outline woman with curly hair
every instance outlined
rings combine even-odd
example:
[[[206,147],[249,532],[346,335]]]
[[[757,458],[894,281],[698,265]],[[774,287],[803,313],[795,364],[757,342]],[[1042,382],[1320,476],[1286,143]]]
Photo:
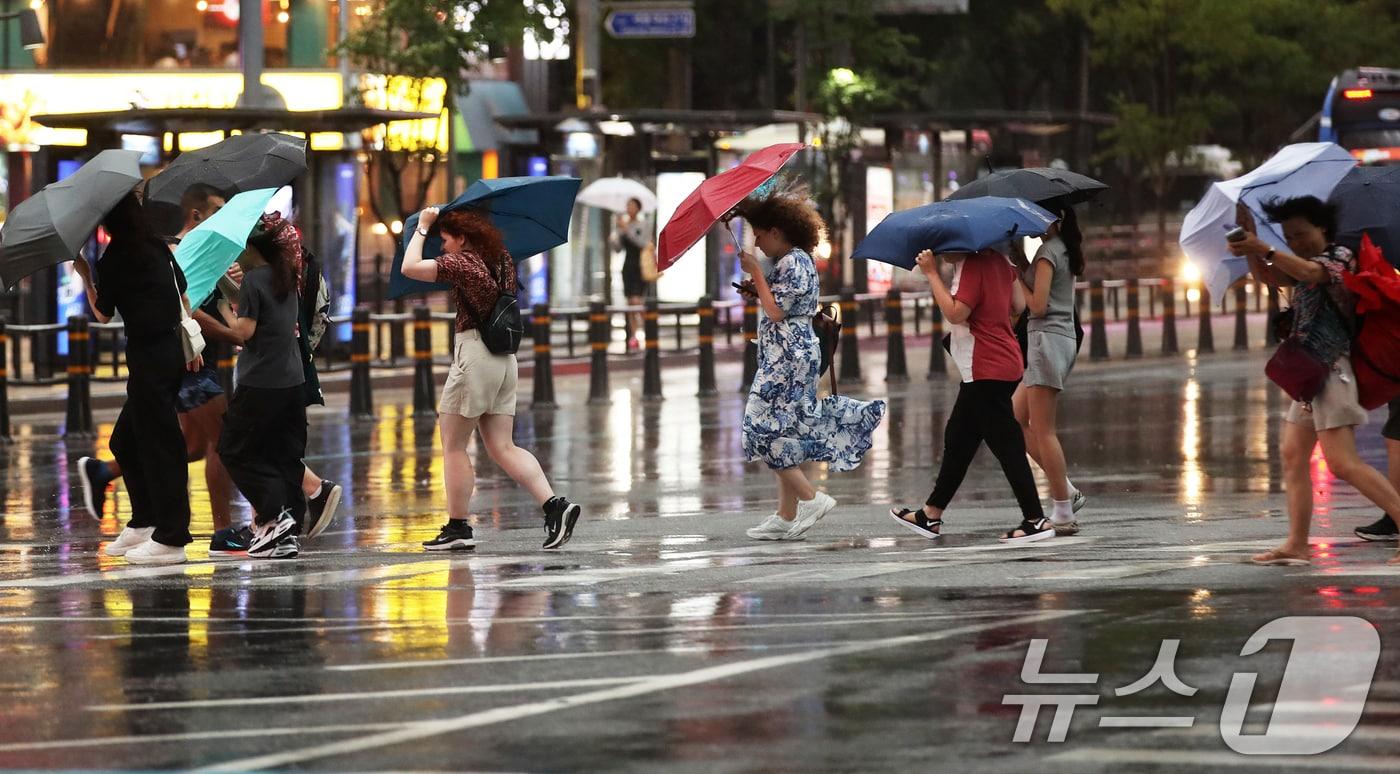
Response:
[[[741,256],[741,266],[752,278],[752,292],[762,307],[758,333],[758,367],[748,397],[742,425],[743,448],[747,459],[764,461],[778,479],[778,509],[746,533],[757,540],[799,540],[837,504],[832,497],[815,489],[799,466],[804,462],[826,461],[835,472],[855,469],[871,446],[871,435],[884,416],[885,403],[832,395],[818,401],[816,395],[821,355],[811,319],[818,309],[819,278],[810,252],[818,243],[823,223],[807,199],[790,192],[742,202],[737,211],[754,232],[756,246],[775,261],[772,270],[765,275],[754,252],[745,249]]]
[[[429,282],[441,281],[450,284],[456,311],[456,340],[453,361],[439,406],[439,424],[443,449],[448,518],[437,537],[422,543],[426,550],[468,549],[475,546],[472,528],[468,523],[470,500],[476,480],[467,447],[473,433],[479,430],[488,455],[516,482],[527,489],[542,508],[546,534],[544,549],[558,548],[568,541],[582,509],[554,492],[537,459],[530,452],[514,445],[513,434],[518,367],[515,354],[493,354],[483,342],[480,329],[490,316],[500,294],[517,292],[514,262],[503,243],[501,232],[481,214],[457,210],[439,216],[438,207],[425,208],[406,249],[401,272],[408,278]],[[436,224],[443,241],[443,254],[434,259],[423,259],[424,239]]]

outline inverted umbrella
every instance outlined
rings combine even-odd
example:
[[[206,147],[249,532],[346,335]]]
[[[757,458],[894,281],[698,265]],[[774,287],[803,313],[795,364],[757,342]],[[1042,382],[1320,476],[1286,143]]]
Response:
[[[1090,177],[1066,170],[1042,167],[1008,170],[994,173],[966,184],[949,196],[950,201],[990,196],[1026,199],[1048,209],[1055,210],[1087,201],[1108,189],[1107,185]]]
[[[1337,241],[1355,251],[1359,251],[1363,234],[1369,236],[1392,266],[1400,268],[1400,166],[1358,166],[1350,171],[1332,191],[1331,202],[1338,207]]]
[[[800,143],[785,143],[767,147],[751,154],[736,166],[704,181],[680,204],[662,229],[658,239],[657,268],[661,272],[670,266],[693,245],[723,216],[777,173],[790,158],[806,145]]]
[[[874,260],[909,269],[914,267],[917,254],[926,249],[936,253],[953,252],[973,252],[1005,243],[1016,237],[1031,237],[1044,235],[1057,219],[1055,215],[1037,205],[1023,199],[998,197],[981,197],[970,199],[939,202],[892,213],[879,223],[861,242],[852,254],[852,258]]]
[[[145,187],[145,198],[156,224],[168,232],[179,228],[178,206],[187,189],[196,184],[210,185],[225,196],[263,188],[279,188],[290,183],[307,170],[306,139],[282,133],[257,133],[237,135],[206,147],[181,153],[167,168],[152,178]]]
[[[67,178],[47,186],[15,207],[8,215],[0,232],[0,282],[8,289],[24,277],[41,269],[75,258],[107,213],[140,182],[139,151],[103,150]]]
[[[249,236],[278,188],[266,188],[241,193],[233,197],[217,212],[186,234],[175,248],[175,258],[186,277],[188,285],[186,295],[196,305],[201,304],[215,288],[217,283],[244,250]]]
[[[579,194],[577,198],[578,203],[618,213],[625,212],[629,201],[636,198],[641,204],[641,212],[654,212],[658,206],[655,194],[644,185],[637,181],[621,177],[610,177],[599,179],[585,187]]]
[[[1283,148],[1257,168],[1242,176],[1212,184],[1205,196],[1186,216],[1181,227],[1180,242],[1183,251],[1204,278],[1211,297],[1221,300],[1228,286],[1248,272],[1247,259],[1229,254],[1225,236],[1236,224],[1236,204],[1242,204],[1253,213],[1259,237],[1278,250],[1288,250],[1279,225],[1270,223],[1263,213],[1263,204],[1271,200],[1312,195],[1325,201],[1340,181],[1357,163],[1352,154],[1333,143],[1297,143]]]
[[[479,209],[501,232],[505,246],[517,263],[568,241],[570,220],[581,179],[567,176],[513,177],[477,181],[450,203],[440,208],[440,214],[461,209]],[[442,283],[426,283],[404,277],[401,270],[404,252],[419,222],[419,214],[415,213],[405,221],[402,238],[397,246],[391,270],[389,298],[398,298],[411,293],[421,293],[449,289],[449,285]],[[427,259],[437,258],[443,251],[441,235],[431,231],[425,241],[423,255]]]

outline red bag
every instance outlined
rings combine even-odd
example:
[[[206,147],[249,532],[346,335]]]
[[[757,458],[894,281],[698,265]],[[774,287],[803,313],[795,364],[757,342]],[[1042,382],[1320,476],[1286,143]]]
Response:
[[[1345,284],[1357,297],[1357,314],[1364,317],[1359,332],[1352,341],[1351,359],[1357,382],[1359,403],[1366,409],[1374,409],[1400,396],[1400,273],[1385,260],[1380,250],[1364,235],[1358,254],[1358,273],[1344,277]]]
[[[1321,392],[1330,372],[1330,367],[1315,356],[1296,339],[1290,338],[1283,341],[1266,365],[1266,376],[1281,388],[1295,401],[1310,402]]]

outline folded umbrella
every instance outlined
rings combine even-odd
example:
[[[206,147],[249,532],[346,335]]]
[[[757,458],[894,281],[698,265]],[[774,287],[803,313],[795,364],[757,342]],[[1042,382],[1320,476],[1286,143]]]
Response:
[[[914,268],[916,255],[926,249],[937,253],[974,252],[1009,242],[1012,238],[1042,236],[1056,222],[1056,216],[1043,208],[1024,199],[987,196],[969,199],[944,201],[892,213],[883,220],[856,246],[851,258],[874,260],[909,269]]]
[[[153,222],[161,232],[174,233],[181,225],[180,201],[187,189],[196,184],[210,185],[225,196],[263,188],[279,188],[290,183],[307,170],[306,139],[282,133],[252,133],[233,136],[207,147],[181,153],[166,169],[153,177],[145,186],[145,199]]]
[[[1204,278],[1211,297],[1219,301],[1229,286],[1249,271],[1246,259],[1229,254],[1225,236],[1236,224],[1236,204],[1244,204],[1253,214],[1259,237],[1279,251],[1288,249],[1279,226],[1271,223],[1263,213],[1263,204],[1271,200],[1312,195],[1326,201],[1336,186],[1357,163],[1352,154],[1333,143],[1297,143],[1283,148],[1257,168],[1242,176],[1212,184],[1205,196],[1184,218],[1179,239],[1183,251]]]
[[[67,178],[47,186],[12,209],[0,230],[0,283],[9,288],[26,276],[46,267],[74,259],[108,212],[142,180],[139,164],[140,151],[106,150],[98,154]]]
[[[1339,208],[1336,241],[1355,251],[1359,251],[1363,235],[1368,236],[1392,266],[1400,268],[1400,166],[1359,166],[1352,169],[1334,189],[1330,201]]]
[[[574,204],[581,182],[579,178],[564,176],[512,177],[477,181],[449,204],[440,207],[441,214],[461,209],[479,209],[501,232],[505,246],[517,264],[533,256],[567,242]],[[404,277],[401,270],[405,250],[418,224],[419,216],[416,212],[405,221],[402,237],[397,246],[391,270],[389,298],[397,298],[410,294],[449,289],[449,285],[442,283],[424,283]],[[442,238],[431,231],[424,244],[424,258],[431,259],[442,254]]]
[[[949,196],[948,200],[960,200],[987,196],[1025,199],[1050,210],[1057,210],[1087,201],[1108,189],[1107,185],[1090,177],[1066,170],[1042,167],[1008,170],[994,173],[966,184]]]
[[[644,185],[637,181],[621,177],[609,177],[599,179],[591,183],[580,192],[577,198],[578,203],[618,213],[626,212],[628,202],[635,198],[641,202],[641,211],[645,213],[655,211],[657,207],[656,195]]]
[[[736,166],[704,181],[680,204],[662,229],[658,238],[657,269],[663,271],[670,266],[693,245],[724,215],[775,175],[790,158],[806,145],[800,143],[784,143],[770,146],[751,154]]]
[[[175,248],[175,258],[186,277],[188,285],[186,294],[193,304],[200,305],[215,289],[218,282],[245,249],[248,237],[256,226],[267,205],[277,192],[278,188],[266,188],[241,193],[233,197],[217,212],[186,234]]]

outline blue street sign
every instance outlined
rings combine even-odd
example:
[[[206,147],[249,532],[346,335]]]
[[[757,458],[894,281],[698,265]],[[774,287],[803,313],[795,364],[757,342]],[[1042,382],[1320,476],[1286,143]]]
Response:
[[[614,38],[689,38],[695,35],[695,15],[692,8],[658,7],[612,11],[606,18],[605,27]]]

